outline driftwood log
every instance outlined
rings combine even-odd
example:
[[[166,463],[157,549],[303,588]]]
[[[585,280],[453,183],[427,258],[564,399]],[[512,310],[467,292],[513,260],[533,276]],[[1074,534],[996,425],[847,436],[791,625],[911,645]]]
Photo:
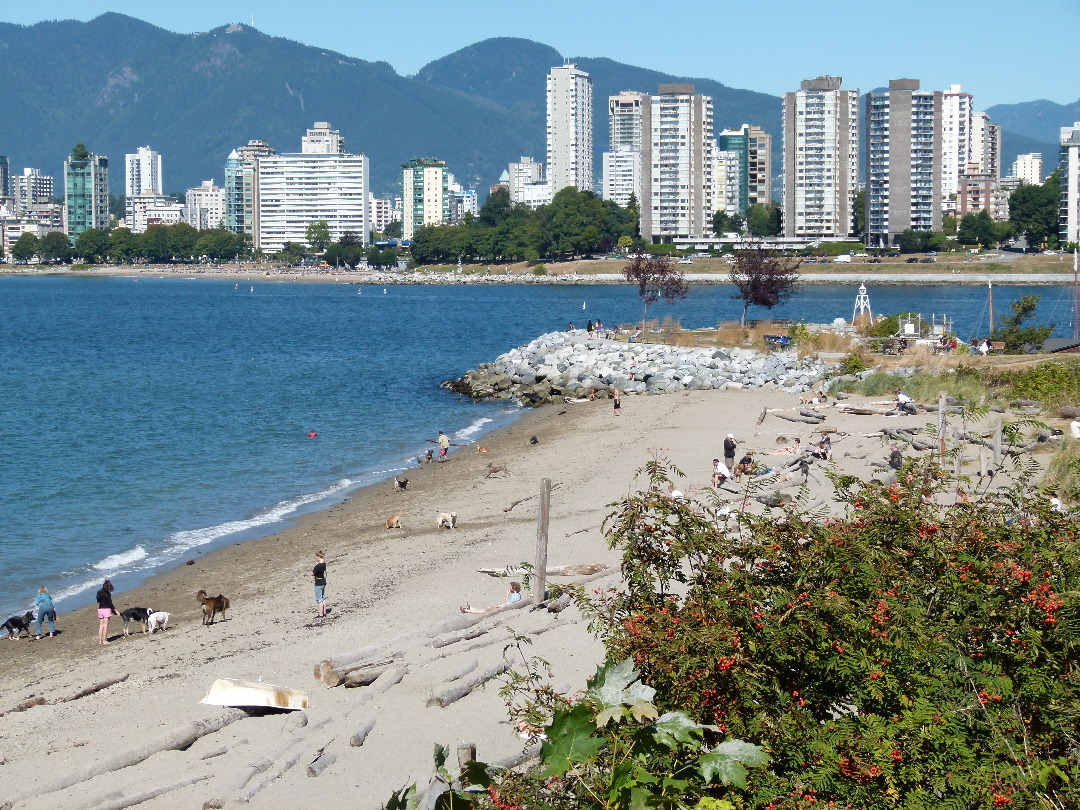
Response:
[[[401,681],[408,672],[408,668],[403,666],[389,667],[385,672],[384,672],[370,685],[362,690],[358,699],[359,703],[367,702],[373,699]]]
[[[239,782],[237,800],[245,803],[295,765],[301,757],[304,749],[310,740],[311,733],[331,722],[329,717],[310,727],[308,734],[293,736],[276,749],[270,756],[253,764],[248,772]],[[262,773],[266,775],[256,780]],[[274,766],[281,760],[281,765]]]
[[[607,566],[602,563],[589,563],[555,566],[548,566],[545,570],[546,576],[585,576],[595,574],[604,570]],[[485,574],[494,577],[504,577],[517,576],[525,573],[525,569],[515,566],[507,566],[503,568],[485,568],[477,569],[477,573]]]
[[[212,774],[204,773],[172,783],[125,796],[110,796],[82,806],[79,810],[124,810],[171,792],[211,778]]]
[[[111,686],[126,681],[130,675],[126,674],[125,675],[100,682],[82,690],[69,697],[57,701],[58,703],[69,702],[88,696]]]
[[[373,717],[362,724],[356,733],[350,737],[349,743],[351,747],[361,747],[377,722],[377,718]]]
[[[384,673],[393,667],[390,663],[386,665],[373,667],[366,667],[350,671],[341,684],[347,688],[353,688],[365,686],[372,684]]]
[[[307,766],[307,775],[310,777],[317,777],[330,765],[336,761],[336,755],[321,753]]]
[[[815,425],[819,425],[822,421],[815,418],[810,418],[803,416],[796,416],[785,414],[775,413],[776,417],[786,421],[800,423]]]
[[[539,497],[539,493],[513,501],[508,507],[503,508],[503,512],[509,512],[518,505],[536,498]],[[552,485],[551,490],[553,491],[561,486],[561,482]]]
[[[371,680],[378,676],[384,668],[392,664],[404,655],[404,649],[390,650],[384,647],[379,652],[370,652],[357,656],[346,655],[324,660],[314,668],[314,678],[329,687],[334,687],[344,684],[352,674],[363,670],[378,669],[379,671]]]
[[[101,775],[139,764],[154,754],[164,751],[185,749],[202,737],[215,732],[236,721],[248,716],[241,709],[232,709],[214,718],[196,720],[154,737],[142,745],[116,755],[104,757],[90,767],[61,774],[52,780],[36,782],[29,788],[7,799],[12,802],[56,792]]]
[[[432,694],[427,702],[427,706],[439,706],[444,708],[469,694],[485,682],[508,670],[510,665],[506,661],[502,661],[497,664],[458,683],[452,685]]]

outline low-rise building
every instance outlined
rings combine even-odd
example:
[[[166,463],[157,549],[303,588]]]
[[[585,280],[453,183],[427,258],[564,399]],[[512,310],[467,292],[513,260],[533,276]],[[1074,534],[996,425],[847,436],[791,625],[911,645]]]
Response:
[[[204,182],[199,186],[186,191],[186,203],[184,217],[185,222],[200,230],[214,229],[223,227],[225,214],[225,192],[223,188],[215,186],[212,179]]]
[[[172,197],[148,192],[125,199],[125,225],[134,233],[143,233],[151,226],[180,224],[184,220],[185,206]]]

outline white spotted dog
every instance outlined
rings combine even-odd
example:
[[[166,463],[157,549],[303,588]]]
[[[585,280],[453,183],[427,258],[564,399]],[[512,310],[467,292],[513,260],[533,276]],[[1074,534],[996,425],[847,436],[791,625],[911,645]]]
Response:
[[[438,528],[443,528],[456,529],[457,516],[455,512],[440,512],[442,513],[437,513],[436,524]]]

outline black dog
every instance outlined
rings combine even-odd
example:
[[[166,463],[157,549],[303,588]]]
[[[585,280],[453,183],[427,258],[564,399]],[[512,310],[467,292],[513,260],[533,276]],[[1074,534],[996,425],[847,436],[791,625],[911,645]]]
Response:
[[[123,610],[120,615],[123,621],[123,635],[129,636],[128,624],[133,621],[143,625],[143,634],[148,631],[147,621],[149,616],[155,610],[138,607],[134,607]]]
[[[14,616],[6,620],[1,627],[8,632],[8,640],[19,639],[24,630],[29,637],[31,635],[30,626],[34,618],[33,612],[29,611],[22,616]]]

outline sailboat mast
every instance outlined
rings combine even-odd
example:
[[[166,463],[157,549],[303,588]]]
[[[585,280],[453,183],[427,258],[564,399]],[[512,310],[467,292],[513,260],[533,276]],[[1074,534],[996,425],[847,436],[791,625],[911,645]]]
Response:
[[[988,280],[988,296],[989,318],[989,329],[988,340],[992,335],[993,331],[994,317],[993,303],[992,280]]]

